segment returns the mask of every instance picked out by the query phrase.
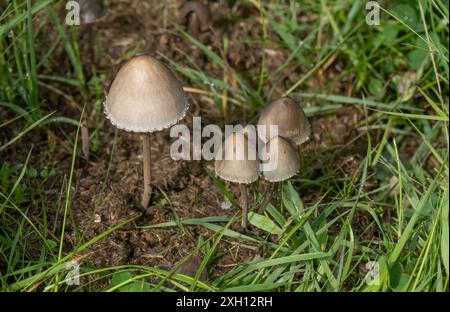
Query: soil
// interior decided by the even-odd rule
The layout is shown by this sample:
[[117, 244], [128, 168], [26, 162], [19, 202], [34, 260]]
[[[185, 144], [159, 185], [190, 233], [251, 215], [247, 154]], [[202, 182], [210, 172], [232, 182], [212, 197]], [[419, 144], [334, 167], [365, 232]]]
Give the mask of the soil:
[[[232, 216], [238, 212], [236, 207], [226, 210], [222, 209], [223, 196], [207, 172], [213, 172], [213, 163], [205, 161], [175, 161], [170, 158], [169, 150], [172, 140], [167, 129], [152, 136], [151, 148], [154, 192], [150, 209], [144, 212], [138, 204], [143, 186], [141, 140], [139, 135], [116, 130], [109, 122], [103, 120], [103, 125], [99, 130], [100, 147], [88, 161], [81, 156], [77, 158], [72, 194], [73, 219], [68, 218], [66, 251], [70, 251], [79, 233], [86, 241], [137, 214], [142, 214], [139, 218], [95, 243], [86, 253], [90, 265], [101, 267], [128, 264], [141, 264], [159, 267], [170, 267], [195, 249], [199, 235], [209, 237], [214, 233], [200, 226], [194, 226], [142, 229], [138, 227], [174, 220], [175, 214], [181, 219], [225, 215]], [[88, 79], [94, 70], [104, 76], [103, 86], [105, 93], [121, 64], [137, 51], [159, 57], [157, 51], [187, 67], [186, 53], [193, 58], [199, 69], [212, 76], [223, 77], [223, 70], [212, 62], [207, 62], [206, 55], [175, 34], [177, 12], [182, 1], [156, 1], [125, 0], [110, 2], [107, 14], [100, 22], [79, 27], [80, 50]], [[310, 119], [313, 131], [312, 139], [302, 148], [310, 176], [321, 176], [323, 168], [332, 168], [342, 173], [342, 177], [353, 177], [366, 151], [364, 138], [354, 139], [361, 135], [357, 129], [365, 113], [351, 106], [344, 106], [332, 115], [317, 115]], [[261, 48], [241, 41], [245, 38], [261, 36], [260, 14], [253, 6], [244, 6], [236, 1], [210, 1], [211, 11], [215, 12], [212, 31], [208, 31], [200, 38], [218, 54], [225, 32], [229, 39], [230, 45], [227, 57], [230, 66], [240, 73], [256, 87], [260, 68]], [[29, 141], [15, 145], [5, 158], [14, 163], [28, 153], [29, 143], [35, 144], [31, 163], [36, 167], [53, 166], [58, 174], [46, 183], [46, 190], [55, 200], [47, 212], [54, 230], [53, 235], [57, 237], [61, 227], [64, 202], [64, 189], [69, 171], [72, 151], [65, 135], [73, 140], [75, 133], [73, 126], [59, 125], [46, 131], [37, 131]], [[218, 276], [238, 265], [248, 261], [260, 254], [262, 246], [254, 243], [236, 244], [236, 240], [225, 238], [220, 243], [218, 256], [208, 267], [210, 277]], [[191, 105], [188, 115], [182, 122], [191, 127], [193, 116], [202, 116], [202, 123], [224, 124], [221, 114], [210, 98], [190, 93], [189, 98]], [[79, 119], [79, 109], [44, 89], [41, 94], [49, 111], [58, 108], [58, 114]], [[63, 47], [55, 52], [57, 57], [46, 65], [46, 72], [67, 75], [72, 69]], [[333, 64], [321, 71], [301, 88], [310, 92], [320, 91], [320, 83], [327, 75], [334, 76], [337, 70]], [[276, 46], [265, 51], [270, 54], [268, 66], [274, 69], [287, 59], [289, 52]], [[279, 96], [298, 80], [303, 70], [300, 68], [285, 77], [274, 97]], [[322, 189], [304, 190], [300, 188], [300, 194], [307, 205], [312, 204], [326, 192]], [[326, 92], [348, 95], [351, 83], [351, 79]], [[83, 97], [62, 84], [60, 89], [71, 95], [78, 104]], [[365, 214], [358, 213], [355, 222], [364, 229], [367, 225]], [[49, 156], [48, 151], [49, 140], [57, 143], [57, 151]], [[239, 112], [232, 112], [231, 119], [236, 123], [244, 122]], [[236, 197], [239, 193], [237, 185], [225, 183]], [[40, 208], [31, 203], [32, 211], [38, 219], [41, 214]], [[303, 107], [314, 106], [316, 102], [299, 99]], [[177, 75], [186, 87], [190, 84], [181, 75]], [[249, 235], [260, 235], [257, 229], [251, 228]], [[232, 227], [236, 231], [242, 232], [237, 221]], [[253, 188], [265, 189], [264, 181]], [[93, 111], [92, 104], [89, 100], [86, 110]], [[302, 14], [299, 19], [316, 18]], [[47, 40], [51, 41], [52, 35], [50, 31]], [[249, 199], [254, 202], [254, 191]], [[269, 37], [277, 36], [269, 32]]]

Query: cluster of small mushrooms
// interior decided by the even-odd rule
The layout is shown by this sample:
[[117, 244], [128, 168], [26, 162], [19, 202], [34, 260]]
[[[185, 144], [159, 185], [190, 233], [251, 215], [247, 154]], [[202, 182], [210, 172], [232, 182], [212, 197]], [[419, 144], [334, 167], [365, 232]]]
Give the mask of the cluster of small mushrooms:
[[[258, 138], [268, 153], [269, 157], [262, 162], [270, 163], [274, 154], [277, 157], [277, 166], [271, 170], [266, 170], [262, 172], [263, 178], [271, 183], [277, 183], [288, 179], [295, 175], [299, 169], [299, 162], [297, 150], [294, 146], [299, 146], [308, 140], [311, 132], [309, 123], [304, 112], [291, 98], [283, 97], [272, 102], [263, 110], [258, 121], [258, 130], [261, 126], [266, 131], [258, 131]], [[222, 179], [239, 184], [241, 195], [241, 199], [240, 203], [242, 210], [242, 228], [247, 228], [248, 222], [248, 212], [247, 189], [245, 185], [255, 182], [260, 176], [260, 159], [251, 159], [247, 156], [257, 153], [257, 147], [249, 141], [245, 133], [236, 132], [225, 139], [224, 148], [233, 151], [232, 157], [224, 158], [215, 161], [215, 172]], [[266, 197], [263, 203], [260, 207], [260, 212], [263, 212], [270, 199], [270, 190], [266, 190]], [[238, 149], [244, 146], [243, 159], [237, 158]], [[278, 126], [278, 134], [270, 133], [270, 126]], [[275, 154], [270, 153], [271, 149], [275, 149], [278, 152]], [[239, 140], [243, 140], [244, 144], [238, 144]]]
[[[147, 55], [141, 55], [133, 58], [122, 67], [117, 74], [110, 88], [105, 104], [105, 113], [107, 118], [118, 128], [126, 131], [140, 133], [143, 141], [144, 190], [142, 196], [141, 205], [145, 210], [149, 206], [152, 194], [150, 145], [152, 133], [166, 129], [174, 125], [184, 118], [189, 107], [185, 93], [181, 84], [167, 67], [155, 58]], [[299, 166], [297, 151], [294, 146], [304, 143], [310, 137], [310, 126], [302, 109], [291, 98], [281, 98], [269, 104], [261, 114], [257, 125], [268, 127], [264, 134], [258, 133], [259, 140], [265, 144], [268, 150], [278, 148], [278, 166], [273, 170], [263, 172], [263, 178], [270, 182], [279, 182], [290, 178], [298, 172]], [[232, 151], [231, 157], [221, 157], [215, 161], [215, 169], [217, 176], [229, 182], [238, 183], [241, 191], [242, 227], [247, 228], [247, 221], [248, 209], [246, 184], [254, 183], [260, 176], [260, 162], [258, 157], [250, 160], [249, 155], [257, 155], [257, 147], [249, 140], [244, 132], [235, 132], [225, 139], [222, 149], [217, 152], [223, 154], [227, 148]], [[278, 125], [278, 136], [271, 136], [269, 125]], [[243, 157], [238, 157], [240, 147], [244, 147]]]

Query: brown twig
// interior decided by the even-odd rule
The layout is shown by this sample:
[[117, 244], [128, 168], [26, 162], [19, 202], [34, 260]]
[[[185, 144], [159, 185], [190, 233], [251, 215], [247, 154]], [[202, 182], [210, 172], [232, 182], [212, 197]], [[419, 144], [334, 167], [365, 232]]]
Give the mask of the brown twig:
[[276, 183], [269, 183], [266, 188], [265, 193], [264, 201], [263, 202], [259, 208], [258, 211], [258, 213], [263, 214], [265, 210], [268, 205], [269, 204], [272, 197], [273, 191], [275, 184]]

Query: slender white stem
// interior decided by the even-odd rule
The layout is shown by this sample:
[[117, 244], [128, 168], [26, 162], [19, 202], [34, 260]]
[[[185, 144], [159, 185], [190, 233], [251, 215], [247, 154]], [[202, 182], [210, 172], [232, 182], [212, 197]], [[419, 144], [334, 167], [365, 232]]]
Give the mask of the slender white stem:
[[239, 184], [239, 186], [241, 194], [241, 198], [242, 218], [242, 228], [246, 229], [248, 224], [248, 204], [247, 193], [247, 189], [245, 184]]
[[152, 193], [151, 180], [151, 162], [150, 139], [150, 134], [143, 134], [143, 159], [144, 181], [144, 191], [142, 196], [141, 205], [144, 209], [148, 208], [151, 198]]

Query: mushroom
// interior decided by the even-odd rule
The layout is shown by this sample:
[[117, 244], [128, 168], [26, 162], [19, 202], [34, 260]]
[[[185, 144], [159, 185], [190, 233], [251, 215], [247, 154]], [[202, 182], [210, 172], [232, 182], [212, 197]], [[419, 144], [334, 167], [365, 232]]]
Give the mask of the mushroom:
[[248, 204], [246, 183], [247, 185], [257, 180], [259, 176], [259, 161], [257, 157], [257, 153], [256, 148], [253, 143], [248, 140], [247, 136], [240, 132], [234, 132], [226, 138], [223, 145], [218, 152], [219, 157], [216, 156], [215, 165], [215, 174], [224, 180], [239, 184], [241, 194], [240, 197], [240, 205], [242, 209], [242, 227], [246, 230], [248, 221]]
[[[272, 187], [277, 183], [288, 179], [297, 174], [299, 167], [298, 153], [289, 141], [278, 135], [277, 137], [271, 138], [266, 145], [266, 149], [269, 156], [265, 162], [269, 163], [272, 161], [276, 161], [276, 167], [271, 170], [263, 171], [263, 178], [271, 183], [266, 191], [265, 199], [259, 210], [260, 214], [264, 211], [270, 200], [272, 192]], [[270, 152], [272, 149], [276, 149], [275, 153]], [[272, 158], [276, 154], [276, 159]]]
[[[295, 101], [288, 97], [283, 97], [272, 102], [263, 110], [258, 121], [258, 136], [260, 140], [267, 144], [278, 134], [276, 142], [279, 149], [279, 161], [281, 161], [281, 168], [273, 171], [264, 171], [264, 178], [270, 182], [282, 181], [290, 177], [282, 178], [284, 173], [286, 176], [295, 171], [294, 175], [298, 170], [298, 158], [294, 147], [286, 144], [285, 139], [298, 146], [302, 144], [308, 140], [311, 134], [311, 129], [310, 124], [303, 110]], [[274, 185], [269, 183], [265, 192], [265, 200], [258, 211], [263, 212], [270, 200]], [[279, 128], [277, 133], [270, 133], [270, 125], [275, 125]], [[292, 156], [286, 157], [293, 160], [283, 159], [285, 156], [280, 154], [283, 151]], [[261, 131], [261, 126], [265, 130]]]
[[188, 24], [188, 28], [190, 33], [195, 36], [201, 31], [205, 31], [209, 28], [211, 20], [211, 13], [208, 6], [200, 1], [187, 1], [181, 8], [179, 14], [179, 24]]
[[271, 134], [269, 130], [270, 125], [278, 125], [278, 135], [290, 140], [297, 146], [302, 144], [309, 139], [311, 132], [309, 121], [306, 117], [304, 112], [295, 101], [288, 97], [283, 97], [272, 102], [263, 110], [258, 121], [258, 126], [265, 126], [265, 133], [258, 132], [259, 137], [265, 144], [276, 134]]
[[118, 128], [130, 132], [136, 132], [142, 134], [143, 142], [144, 188], [141, 204], [144, 209], [148, 207], [151, 197], [151, 166], [150, 145], [151, 133], [163, 130], [177, 123], [185, 116], [189, 106], [181, 84], [167, 67], [152, 56], [143, 55], [134, 57], [119, 70], [111, 86], [105, 104], [105, 113], [110, 122]]
[[[196, 274], [202, 261], [201, 255], [196, 254], [192, 256], [182, 264], [176, 272], [176, 273], [181, 274], [195, 278]], [[198, 279], [203, 282], [207, 280], [208, 278], [208, 273], [206, 269], [206, 268], [201, 271], [201, 272]]]
[[105, 8], [102, 1], [100, 0], [78, 0], [79, 5], [80, 9], [80, 20], [81, 24], [86, 24], [93, 23], [97, 21], [103, 17], [105, 13]]
[[266, 171], [263, 172], [263, 176], [267, 181], [272, 182], [278, 182], [286, 180], [290, 178], [296, 174], [299, 170], [299, 166], [298, 155], [296, 149], [292, 146], [290, 142], [282, 137], [278, 136], [273, 138], [266, 144], [266, 148], [268, 152], [269, 156], [267, 162], [271, 162], [271, 149], [277, 149], [277, 165], [275, 169]]

